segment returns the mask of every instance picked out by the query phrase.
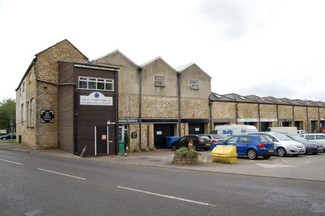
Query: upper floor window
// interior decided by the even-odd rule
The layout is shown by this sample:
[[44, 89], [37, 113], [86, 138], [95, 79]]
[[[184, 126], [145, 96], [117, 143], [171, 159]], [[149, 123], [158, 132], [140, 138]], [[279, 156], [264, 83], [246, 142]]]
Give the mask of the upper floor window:
[[195, 90], [199, 89], [199, 81], [194, 79], [191, 79], [190, 82], [190, 89], [194, 89]]
[[155, 76], [155, 86], [164, 87], [165, 85], [164, 76]]
[[99, 78], [87, 77], [82, 77], [80, 76], [78, 81], [79, 89], [95, 90], [110, 91], [114, 91], [114, 80], [110, 79]]
[[35, 114], [35, 105], [34, 98], [31, 98], [29, 105], [29, 125], [30, 127], [34, 127], [35, 125], [35, 120], [34, 122]]

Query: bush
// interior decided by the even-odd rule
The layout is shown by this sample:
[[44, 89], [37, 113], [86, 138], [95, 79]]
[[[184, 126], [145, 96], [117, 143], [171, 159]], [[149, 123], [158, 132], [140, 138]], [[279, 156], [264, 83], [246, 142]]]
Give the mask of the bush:
[[196, 164], [198, 161], [198, 157], [200, 154], [199, 152], [193, 149], [189, 149], [185, 147], [182, 147], [175, 151], [175, 152], [173, 160], [173, 163], [178, 164]]

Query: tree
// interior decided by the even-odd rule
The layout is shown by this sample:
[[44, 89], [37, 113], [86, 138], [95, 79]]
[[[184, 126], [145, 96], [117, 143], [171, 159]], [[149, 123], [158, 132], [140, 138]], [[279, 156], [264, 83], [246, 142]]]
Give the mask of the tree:
[[0, 129], [7, 129], [7, 131], [11, 131], [15, 126], [16, 107], [16, 103], [14, 99], [3, 99], [2, 103], [1, 101], [0, 104]]

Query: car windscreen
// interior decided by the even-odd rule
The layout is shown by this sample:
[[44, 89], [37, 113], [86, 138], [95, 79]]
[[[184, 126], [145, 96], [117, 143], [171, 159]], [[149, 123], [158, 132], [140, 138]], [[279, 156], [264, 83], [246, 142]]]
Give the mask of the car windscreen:
[[285, 135], [283, 134], [277, 133], [273, 133], [271, 134], [279, 140], [282, 141], [292, 141], [292, 139], [291, 139]]
[[216, 134], [211, 134], [212, 138], [215, 139], [222, 139], [222, 137], [220, 135]]
[[270, 137], [263, 135], [258, 136], [260, 137], [261, 142], [272, 142], [272, 139]]
[[204, 140], [205, 141], [210, 141], [211, 140], [208, 136], [204, 135], [200, 135], [199, 138], [200, 139]]
[[306, 141], [306, 139], [300, 136], [296, 135], [287, 135], [288, 137], [294, 140], [299, 141]]
[[321, 140], [325, 139], [325, 135], [321, 134], [322, 135], [316, 135], [316, 139], [323, 139]]

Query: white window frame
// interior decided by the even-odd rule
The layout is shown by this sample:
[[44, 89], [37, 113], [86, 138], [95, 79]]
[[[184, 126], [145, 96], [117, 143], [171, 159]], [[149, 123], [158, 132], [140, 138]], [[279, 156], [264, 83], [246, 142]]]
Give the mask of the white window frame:
[[193, 90], [198, 90], [199, 88], [199, 80], [195, 79], [191, 79], [190, 82], [190, 89]]
[[155, 78], [155, 86], [158, 87], [165, 87], [165, 77], [160, 75], [156, 75]]
[[[78, 89], [89, 90], [108, 91], [114, 91], [114, 80], [112, 79], [99, 78], [91, 77], [79, 76], [78, 79]], [[82, 82], [86, 83], [86, 87], [81, 87], [80, 83]], [[101, 86], [102, 84], [103, 88], [99, 88], [99, 84]]]

